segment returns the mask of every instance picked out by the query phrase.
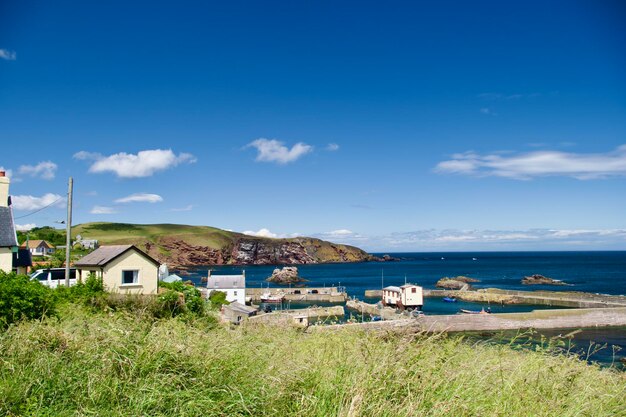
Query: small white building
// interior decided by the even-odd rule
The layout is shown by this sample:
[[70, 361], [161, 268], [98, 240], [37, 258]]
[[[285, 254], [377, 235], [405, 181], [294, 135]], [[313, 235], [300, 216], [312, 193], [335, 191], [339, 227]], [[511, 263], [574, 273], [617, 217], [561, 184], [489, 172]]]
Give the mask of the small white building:
[[402, 309], [407, 308], [416, 308], [421, 310], [423, 303], [423, 288], [413, 284], [406, 284], [399, 287], [395, 286], [390, 286], [383, 288], [382, 299], [384, 305], [396, 306]]
[[47, 256], [51, 255], [56, 251], [56, 247], [50, 243], [44, 240], [28, 240], [22, 244], [22, 248], [28, 249], [33, 256]]
[[245, 271], [242, 271], [242, 275], [213, 275], [211, 270], [209, 270], [207, 280], [207, 291], [209, 294], [213, 291], [220, 291], [226, 293], [226, 300], [230, 302], [236, 302], [245, 305], [246, 299]]
[[156, 295], [158, 290], [158, 276], [159, 262], [132, 245], [113, 245], [109, 246], [102, 246], [82, 258], [74, 264], [77, 270], [77, 280], [84, 282], [90, 274], [94, 274], [97, 278], [101, 279], [107, 291], [115, 293], [127, 294]]

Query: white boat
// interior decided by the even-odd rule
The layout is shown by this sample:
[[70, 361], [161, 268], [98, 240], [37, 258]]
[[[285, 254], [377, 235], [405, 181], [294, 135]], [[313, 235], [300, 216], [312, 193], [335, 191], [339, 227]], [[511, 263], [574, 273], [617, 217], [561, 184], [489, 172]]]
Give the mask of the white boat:
[[268, 290], [268, 292], [263, 293], [260, 298], [261, 302], [266, 303], [280, 303], [284, 300], [284, 296], [280, 294], [271, 294]]

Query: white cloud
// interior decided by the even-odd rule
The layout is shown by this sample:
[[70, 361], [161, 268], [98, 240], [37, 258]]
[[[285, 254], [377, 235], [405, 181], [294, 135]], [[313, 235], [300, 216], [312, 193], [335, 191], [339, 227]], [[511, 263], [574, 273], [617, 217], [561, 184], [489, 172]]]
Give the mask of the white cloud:
[[11, 61], [16, 60], [16, 52], [5, 49], [0, 49], [0, 58], [2, 59]]
[[175, 212], [184, 212], [193, 210], [193, 208], [194, 206], [190, 204], [184, 207], [178, 208], [174, 208], [170, 209], [170, 211]]
[[275, 139], [270, 139], [260, 138], [246, 145], [246, 148], [251, 147], [255, 148], [258, 151], [256, 161], [263, 162], [274, 162], [280, 164], [286, 164], [297, 160], [308, 153], [312, 152], [313, 147], [302, 142], [297, 143], [290, 148], [290, 149], [281, 142]]
[[102, 159], [103, 157], [100, 153], [96, 153], [85, 151], [79, 151], [73, 155], [73, 158], [80, 160], [95, 160]]
[[162, 202], [163, 198], [157, 194], [141, 193], [136, 193], [126, 197], [120, 198], [115, 200], [115, 203], [123, 203], [142, 202], [153, 203]]
[[331, 143], [327, 145], [326, 150], [329, 151], [333, 152], [334, 151], [338, 151], [340, 148], [341, 147], [337, 144], [335, 143]]
[[31, 224], [23, 224], [25, 225], [15, 224], [15, 227], [17, 229], [15, 230], [24, 232], [32, 230], [32, 229], [37, 227], [37, 225], [33, 223], [29, 223]]
[[55, 174], [57, 169], [57, 165], [50, 161], [44, 161], [34, 166], [30, 165], [22, 165], [19, 169], [19, 173], [25, 175], [29, 175], [32, 177], [39, 177], [46, 180], [51, 180], [55, 178]]
[[12, 205], [13, 209], [18, 210], [37, 210], [49, 206], [61, 207], [65, 205], [65, 197], [57, 194], [48, 193], [40, 197], [36, 197], [28, 195], [17, 195], [11, 197]]
[[492, 154], [481, 155], [474, 152], [469, 152], [452, 155], [452, 159], [440, 162], [435, 168], [435, 172], [480, 176], [496, 176], [521, 180], [526, 180], [543, 176], [567, 176], [582, 180], [599, 179], [621, 176], [626, 176], [626, 145], [622, 145], [613, 151], [604, 153], [569, 153], [558, 151], [541, 151], [506, 155]]
[[497, 114], [492, 109], [488, 108], [481, 108], [480, 111], [482, 114], [496, 116]]
[[116, 209], [111, 207], [101, 206], [96, 205], [91, 209], [90, 213], [93, 214], [113, 214], [118, 213]]
[[261, 228], [261, 229], [255, 232], [256, 231], [247, 231], [241, 232], [246, 235], [259, 237], [274, 238], [278, 238], [279, 236], [266, 228]]
[[340, 230], [335, 230], [328, 233], [329, 235], [334, 236], [346, 236], [353, 235], [353, 232], [347, 229], [338, 229]]
[[166, 150], [158, 149], [141, 151], [136, 154], [131, 154], [123, 152], [107, 156], [103, 156], [99, 154], [83, 151], [78, 152], [74, 154], [74, 158], [82, 160], [95, 160], [89, 169], [90, 173], [114, 172], [118, 177], [127, 178], [131, 178], [148, 177], [159, 171], [163, 171], [183, 163], [193, 163], [198, 160], [191, 154], [187, 153], [181, 153], [177, 155], [170, 149]]

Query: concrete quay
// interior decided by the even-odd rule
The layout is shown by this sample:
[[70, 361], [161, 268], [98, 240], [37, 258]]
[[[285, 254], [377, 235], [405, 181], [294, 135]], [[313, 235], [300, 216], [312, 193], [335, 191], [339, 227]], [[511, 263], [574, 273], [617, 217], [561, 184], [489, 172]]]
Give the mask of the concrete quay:
[[324, 302], [339, 303], [345, 302], [348, 298], [346, 292], [340, 292], [338, 287], [308, 287], [286, 288], [252, 288], [248, 287], [246, 290], [246, 296], [251, 297], [253, 302], [260, 302], [261, 296], [265, 293], [269, 292], [273, 295], [282, 295], [286, 301]]
[[[486, 302], [508, 304], [525, 304], [561, 307], [582, 308], [597, 308], [626, 307], [626, 296], [621, 296], [597, 294], [569, 291], [524, 291], [506, 290], [494, 288], [465, 291], [453, 290], [424, 290], [424, 297], [430, 298], [439, 297], [455, 297], [461, 300], [473, 302]], [[383, 295], [381, 290], [365, 290], [365, 296], [372, 298], [379, 298]]]
[[409, 319], [324, 326], [312, 326], [313, 331], [337, 330], [350, 328], [370, 331], [419, 332], [451, 332], [512, 330], [533, 328], [534, 329], [572, 329], [602, 327], [626, 326], [626, 307], [607, 307], [603, 308], [545, 310], [537, 310], [525, 313], [482, 314], [470, 315], [439, 315], [421, 316]]

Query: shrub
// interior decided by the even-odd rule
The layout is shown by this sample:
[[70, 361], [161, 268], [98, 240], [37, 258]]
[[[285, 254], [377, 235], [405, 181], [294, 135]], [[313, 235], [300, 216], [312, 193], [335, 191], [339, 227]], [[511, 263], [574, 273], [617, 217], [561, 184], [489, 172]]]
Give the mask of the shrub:
[[25, 275], [18, 275], [15, 273], [6, 273], [0, 270], [0, 328], [5, 328], [11, 324], [21, 320], [40, 319], [46, 316], [51, 316], [56, 314], [56, 300], [52, 291], [38, 282]]
[[[202, 299], [200, 291], [191, 284], [187, 284], [179, 281], [171, 283], [159, 282], [159, 286], [168, 290], [159, 296], [159, 298], [163, 297], [162, 302], [168, 301], [170, 303], [169, 307], [175, 307], [171, 304], [173, 301], [173, 295], [167, 293], [171, 291], [183, 295], [183, 301], [182, 306], [178, 306], [172, 309], [173, 316], [184, 313], [191, 313], [197, 315], [204, 315], [206, 302]], [[164, 308], [168, 308], [168, 305], [164, 304]]]
[[226, 294], [225, 292], [217, 291], [212, 291], [209, 296], [209, 300], [213, 309], [217, 309], [221, 308], [222, 305], [226, 305], [230, 304], [226, 299]]
[[92, 306], [100, 304], [93, 299], [97, 298], [101, 298], [105, 296], [104, 287], [101, 280], [97, 278], [94, 274], [90, 274], [83, 284], [83, 282], [78, 282], [74, 285], [70, 287], [60, 286], [56, 288], [55, 293], [58, 299], [62, 301], [82, 303], [88, 306]]

